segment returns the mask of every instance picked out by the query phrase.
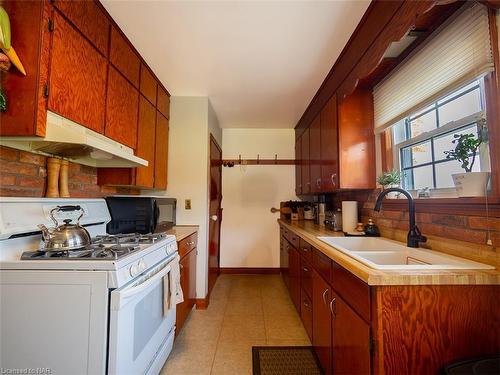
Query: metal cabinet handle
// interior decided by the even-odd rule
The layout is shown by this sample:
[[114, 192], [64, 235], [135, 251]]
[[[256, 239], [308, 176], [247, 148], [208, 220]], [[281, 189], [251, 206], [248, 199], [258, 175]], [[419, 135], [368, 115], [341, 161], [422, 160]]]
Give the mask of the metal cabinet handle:
[[327, 294], [329, 290], [330, 289], [326, 288], [323, 293], [322, 295], [323, 301], [326, 306], [327, 303], [326, 298], [326, 294]]
[[310, 250], [307, 248], [302, 248], [302, 249], [304, 252], [308, 252]]
[[331, 175], [331, 180], [333, 188], [334, 187], [336, 186], [335, 179], [337, 175], [335, 173]]
[[306, 267], [304, 267], [302, 268], [304, 272], [309, 272], [309, 269]]
[[321, 178], [319, 178], [316, 180], [316, 184], [318, 188], [321, 188]]
[[333, 298], [329, 305], [329, 308], [331, 313], [334, 318], [336, 317], [336, 298]]
[[309, 303], [305, 300], [304, 299], [303, 303], [305, 307], [309, 308], [310, 307]]

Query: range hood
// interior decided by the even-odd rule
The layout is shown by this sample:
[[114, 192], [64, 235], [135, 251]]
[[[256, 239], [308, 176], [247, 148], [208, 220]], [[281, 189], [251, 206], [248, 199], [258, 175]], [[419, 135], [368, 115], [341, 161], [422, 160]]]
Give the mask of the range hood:
[[129, 167], [148, 166], [148, 161], [135, 156], [132, 149], [108, 138], [100, 134], [52, 112], [48, 111], [47, 116], [46, 133], [45, 137], [0, 137], [0, 144], [9, 147], [50, 156], [60, 156], [73, 162], [94, 167]]

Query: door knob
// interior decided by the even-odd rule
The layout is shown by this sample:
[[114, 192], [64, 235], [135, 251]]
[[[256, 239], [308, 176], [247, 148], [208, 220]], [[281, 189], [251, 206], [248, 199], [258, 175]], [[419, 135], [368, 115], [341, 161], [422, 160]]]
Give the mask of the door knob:
[[217, 215], [214, 215], [210, 216], [210, 219], [213, 221], [217, 221], [218, 220], [218, 216]]

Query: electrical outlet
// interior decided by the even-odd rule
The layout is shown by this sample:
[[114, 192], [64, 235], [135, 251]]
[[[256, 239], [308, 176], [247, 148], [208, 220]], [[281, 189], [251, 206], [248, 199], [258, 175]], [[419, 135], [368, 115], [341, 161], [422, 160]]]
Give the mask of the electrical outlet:
[[191, 210], [191, 199], [185, 199], [185, 209], [187, 210]]

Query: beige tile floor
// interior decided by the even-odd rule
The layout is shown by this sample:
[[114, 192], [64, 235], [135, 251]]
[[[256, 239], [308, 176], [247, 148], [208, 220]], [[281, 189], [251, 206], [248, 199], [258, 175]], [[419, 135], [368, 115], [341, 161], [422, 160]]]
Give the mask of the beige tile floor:
[[212, 293], [208, 310], [193, 310], [174, 344], [174, 348], [160, 375], [180, 375], [225, 374], [237, 375], [252, 374], [252, 346], [275, 345], [311, 345], [303, 326], [290, 298], [280, 275], [221, 275], [218, 279]]

